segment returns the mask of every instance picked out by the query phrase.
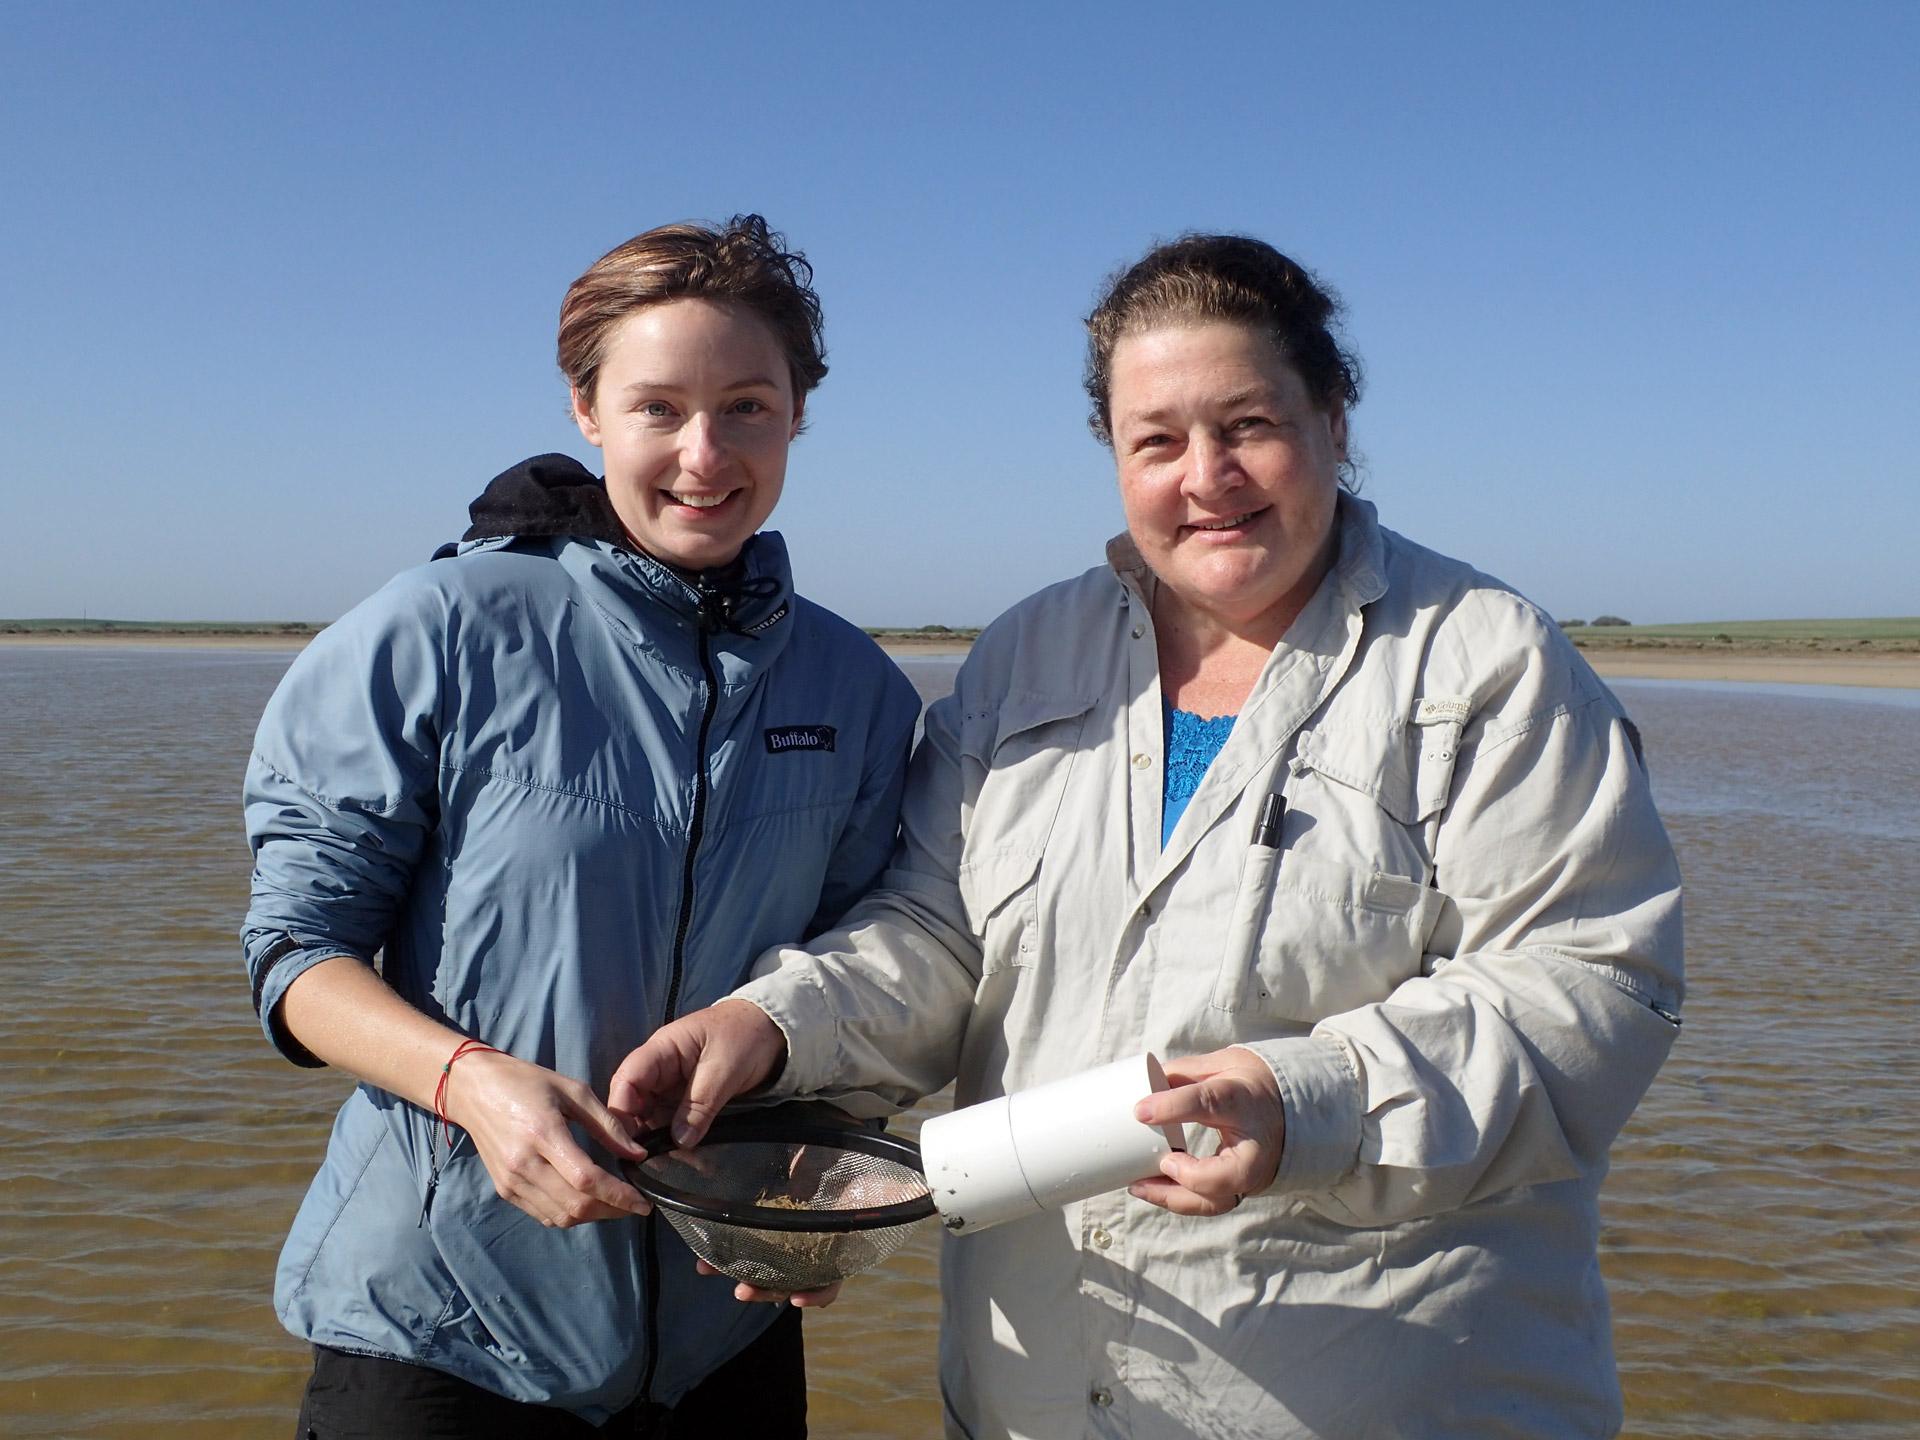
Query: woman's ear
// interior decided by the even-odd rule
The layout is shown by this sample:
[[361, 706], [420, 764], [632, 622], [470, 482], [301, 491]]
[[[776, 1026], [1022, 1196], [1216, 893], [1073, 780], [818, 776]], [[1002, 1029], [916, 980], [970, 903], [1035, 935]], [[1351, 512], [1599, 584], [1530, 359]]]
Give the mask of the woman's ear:
[[1348, 459], [1348, 433], [1346, 411], [1344, 405], [1336, 404], [1329, 413], [1330, 434], [1339, 460], [1345, 463]]
[[789, 436], [790, 442], [798, 436], [803, 427], [806, 398], [806, 394], [797, 394], [794, 403], [793, 416]]
[[570, 386], [570, 395], [572, 416], [580, 432], [590, 445], [599, 448], [602, 444], [601, 432], [591, 404], [583, 395], [579, 388]]

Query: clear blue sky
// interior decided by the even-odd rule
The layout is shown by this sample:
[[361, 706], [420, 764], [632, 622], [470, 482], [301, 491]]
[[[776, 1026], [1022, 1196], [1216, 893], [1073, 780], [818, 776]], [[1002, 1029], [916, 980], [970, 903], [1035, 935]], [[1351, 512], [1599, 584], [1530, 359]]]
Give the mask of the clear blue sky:
[[1919, 613], [1920, 6], [1909, 3], [1409, 4], [626, 4], [7, 4], [0, 20], [0, 616], [329, 619], [464, 527], [466, 502], [495, 471], [543, 449], [593, 457], [566, 419], [552, 326], [566, 283], [607, 247], [654, 222], [759, 209], [811, 256], [826, 309], [831, 366], [773, 524], [788, 533], [802, 590], [864, 624], [980, 623], [1032, 589], [1092, 565], [1120, 520], [1108, 458], [1084, 430], [1079, 323], [1101, 278], [1158, 239], [1192, 228], [1250, 231], [1291, 252], [1343, 292], [1370, 384], [1353, 420], [1370, 496], [1393, 528], [1505, 578], [1563, 618], [1611, 611], [1641, 621]]

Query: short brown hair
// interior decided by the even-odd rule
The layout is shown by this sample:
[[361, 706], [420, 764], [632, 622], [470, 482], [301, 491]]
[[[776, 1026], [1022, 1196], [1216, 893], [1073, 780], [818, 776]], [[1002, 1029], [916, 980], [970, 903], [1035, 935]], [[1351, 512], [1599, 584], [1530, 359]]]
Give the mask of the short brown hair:
[[1342, 310], [1337, 296], [1293, 260], [1259, 239], [1233, 235], [1189, 234], [1157, 246], [1137, 263], [1110, 278], [1086, 323], [1088, 334], [1085, 386], [1091, 405], [1088, 424], [1101, 443], [1111, 445], [1111, 361], [1119, 338], [1160, 326], [1222, 321], [1242, 324], [1266, 333], [1299, 373], [1316, 407], [1325, 412], [1357, 404], [1361, 387], [1359, 362], [1335, 337], [1332, 326]]
[[773, 332], [788, 362], [796, 402], [817, 386], [826, 373], [821, 307], [812, 286], [813, 271], [809, 263], [757, 214], [745, 214], [719, 225], [691, 222], [662, 225], [634, 237], [604, 254], [569, 287], [560, 311], [557, 352], [559, 369], [590, 405], [610, 333], [619, 321], [637, 310], [676, 299], [699, 298], [738, 305], [756, 314]]

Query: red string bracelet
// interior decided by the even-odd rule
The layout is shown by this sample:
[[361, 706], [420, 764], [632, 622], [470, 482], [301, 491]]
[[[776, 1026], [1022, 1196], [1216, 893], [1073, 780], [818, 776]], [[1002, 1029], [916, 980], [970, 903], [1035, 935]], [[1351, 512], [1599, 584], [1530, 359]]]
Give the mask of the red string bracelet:
[[444, 1065], [434, 1094], [434, 1113], [441, 1125], [442, 1133], [450, 1151], [454, 1143], [450, 1121], [445, 1108], [446, 1093], [452, 1068], [455, 1062], [467, 1055], [475, 1053], [503, 1053], [496, 1048], [469, 1037], [459, 1044]]

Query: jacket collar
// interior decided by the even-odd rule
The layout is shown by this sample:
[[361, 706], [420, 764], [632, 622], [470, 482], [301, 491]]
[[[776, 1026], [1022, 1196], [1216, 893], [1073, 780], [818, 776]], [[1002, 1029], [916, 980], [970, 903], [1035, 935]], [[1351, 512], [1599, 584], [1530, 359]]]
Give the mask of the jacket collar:
[[532, 457], [496, 475], [468, 508], [471, 522], [459, 545], [441, 545], [434, 558], [443, 558], [480, 543], [561, 537], [593, 542], [614, 552], [614, 561], [654, 599], [706, 632], [753, 636], [774, 628], [790, 610], [792, 591], [786, 548], [779, 534], [769, 531], [752, 537], [731, 565], [691, 573], [669, 566], [635, 547], [613, 508], [603, 481], [568, 455], [551, 453]]
[[572, 574], [597, 613], [631, 644], [675, 670], [696, 677], [710, 663], [725, 693], [745, 689], [781, 655], [792, 632], [793, 595], [784, 539], [776, 532], [762, 532], [750, 538], [723, 583], [714, 571], [688, 577], [636, 551], [600, 541], [546, 540], [531, 544], [557, 547], [555, 558]]

